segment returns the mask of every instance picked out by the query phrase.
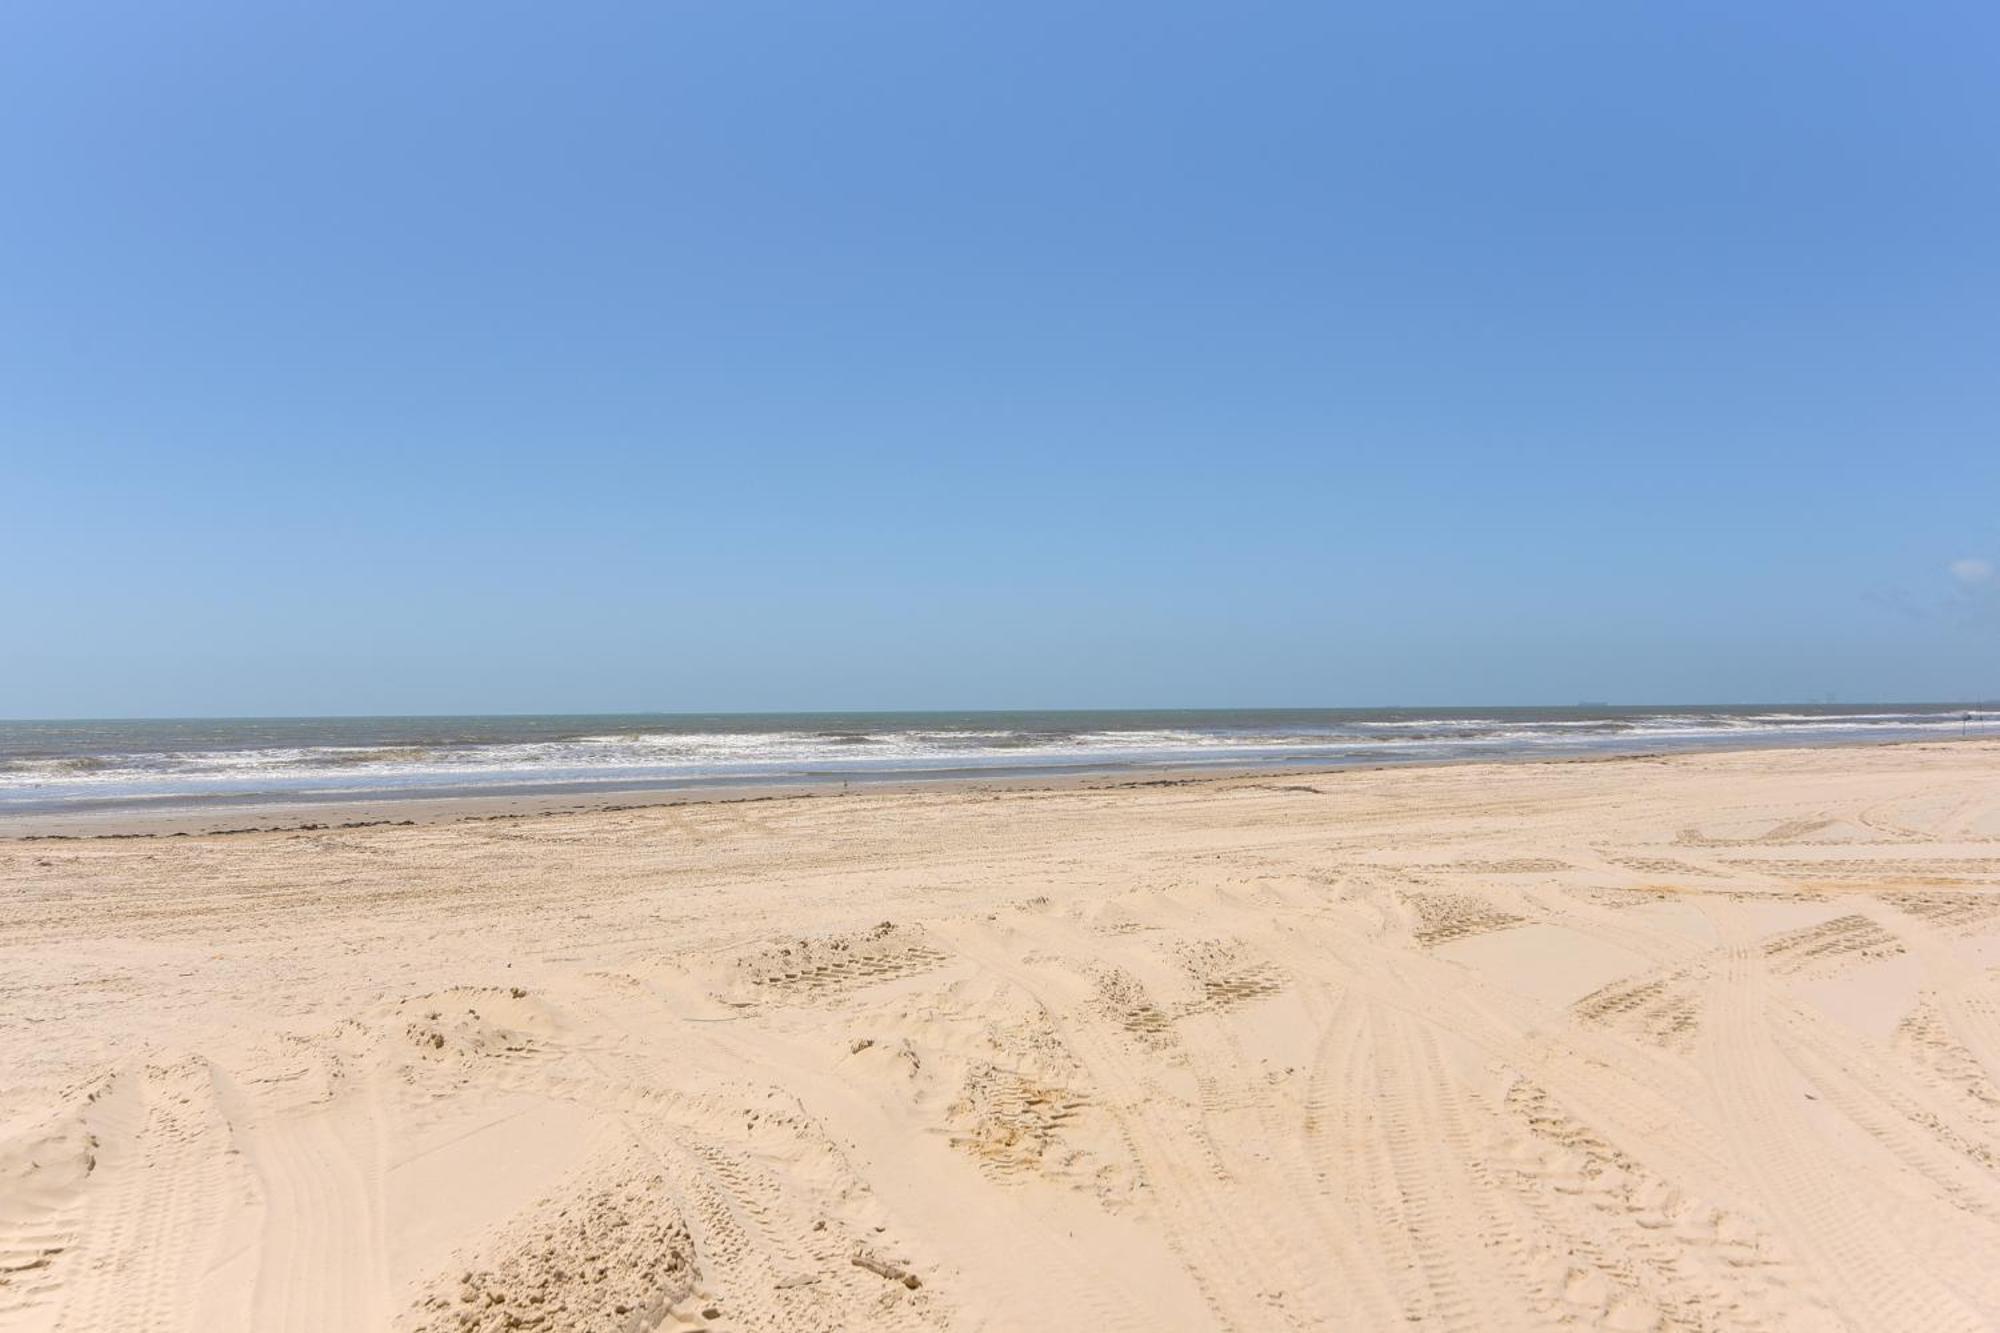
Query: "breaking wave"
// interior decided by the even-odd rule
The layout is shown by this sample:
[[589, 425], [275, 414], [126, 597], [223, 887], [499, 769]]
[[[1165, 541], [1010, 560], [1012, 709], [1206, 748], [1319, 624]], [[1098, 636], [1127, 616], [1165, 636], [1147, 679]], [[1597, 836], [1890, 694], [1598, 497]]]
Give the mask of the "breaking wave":
[[1756, 745], [1820, 744], [2000, 733], [1994, 713], [1962, 707], [1762, 708], [1733, 709], [1294, 710], [1119, 713], [902, 715], [870, 714], [763, 717], [288, 719], [233, 722], [0, 723], [0, 810], [113, 800], [314, 799], [559, 787], [652, 786], [1167, 768], [1340, 765]]

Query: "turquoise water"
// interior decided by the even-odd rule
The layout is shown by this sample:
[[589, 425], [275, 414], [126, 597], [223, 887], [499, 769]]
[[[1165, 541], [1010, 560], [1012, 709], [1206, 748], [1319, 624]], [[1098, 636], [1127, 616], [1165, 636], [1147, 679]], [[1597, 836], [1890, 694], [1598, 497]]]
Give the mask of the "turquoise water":
[[0, 812], [562, 791], [585, 792], [752, 784], [1142, 771], [1212, 767], [1310, 767], [1919, 739], [2000, 734], [2000, 719], [1981, 705], [1353, 709], [613, 715], [34, 721], [0, 723]]

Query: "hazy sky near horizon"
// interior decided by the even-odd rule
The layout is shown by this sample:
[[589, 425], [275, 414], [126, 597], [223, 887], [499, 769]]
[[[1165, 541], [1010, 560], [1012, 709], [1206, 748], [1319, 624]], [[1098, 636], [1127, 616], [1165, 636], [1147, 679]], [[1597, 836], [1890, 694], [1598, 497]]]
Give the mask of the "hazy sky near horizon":
[[0, 13], [0, 716], [942, 707], [1952, 699], [2000, 697], [2000, 12], [1989, 4], [944, 5], [15, 3]]

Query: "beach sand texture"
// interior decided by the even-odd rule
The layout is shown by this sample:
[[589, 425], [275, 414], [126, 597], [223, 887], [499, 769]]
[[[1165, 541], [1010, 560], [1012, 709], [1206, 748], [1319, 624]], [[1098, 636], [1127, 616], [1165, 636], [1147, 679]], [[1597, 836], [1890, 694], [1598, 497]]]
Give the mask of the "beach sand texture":
[[0, 1327], [8, 1330], [913, 1329], [1973, 1329], [2000, 1325], [2000, 745], [1968, 743], [1258, 777], [1094, 790], [927, 790], [231, 836], [0, 843]]

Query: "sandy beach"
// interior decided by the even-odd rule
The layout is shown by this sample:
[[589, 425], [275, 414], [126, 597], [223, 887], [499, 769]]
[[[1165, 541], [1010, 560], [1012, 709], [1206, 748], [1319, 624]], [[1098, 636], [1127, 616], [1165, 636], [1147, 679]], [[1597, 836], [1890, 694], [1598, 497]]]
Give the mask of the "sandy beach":
[[1108, 788], [902, 790], [247, 834], [0, 842], [0, 1329], [914, 1329], [1979, 1329], [2000, 1318], [2000, 745], [1977, 742], [1252, 777]]

